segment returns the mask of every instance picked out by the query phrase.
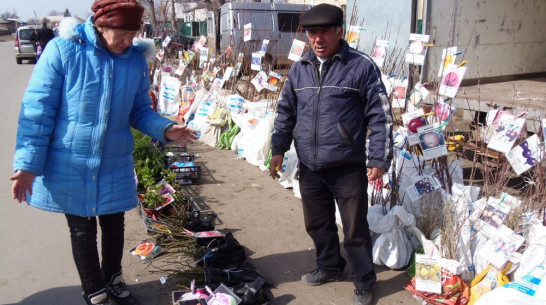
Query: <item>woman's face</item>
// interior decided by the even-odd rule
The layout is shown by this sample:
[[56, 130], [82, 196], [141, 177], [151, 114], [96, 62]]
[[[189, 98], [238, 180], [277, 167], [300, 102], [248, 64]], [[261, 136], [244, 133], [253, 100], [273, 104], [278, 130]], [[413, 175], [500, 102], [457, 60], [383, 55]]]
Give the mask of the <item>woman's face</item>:
[[138, 31], [131, 31], [127, 30], [113, 29], [102, 27], [97, 27], [98, 32], [104, 47], [109, 51], [116, 54], [122, 54], [126, 49], [132, 45], [133, 38], [135, 37]]

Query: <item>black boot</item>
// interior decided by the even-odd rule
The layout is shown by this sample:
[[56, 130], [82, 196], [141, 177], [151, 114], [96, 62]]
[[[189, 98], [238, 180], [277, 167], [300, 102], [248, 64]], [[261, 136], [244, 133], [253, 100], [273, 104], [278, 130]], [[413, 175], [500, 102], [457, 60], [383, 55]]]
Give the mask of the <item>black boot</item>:
[[137, 305], [138, 303], [135, 297], [131, 295], [122, 279], [121, 272], [118, 272], [112, 276], [111, 280], [107, 283], [106, 287], [108, 295], [119, 305]]

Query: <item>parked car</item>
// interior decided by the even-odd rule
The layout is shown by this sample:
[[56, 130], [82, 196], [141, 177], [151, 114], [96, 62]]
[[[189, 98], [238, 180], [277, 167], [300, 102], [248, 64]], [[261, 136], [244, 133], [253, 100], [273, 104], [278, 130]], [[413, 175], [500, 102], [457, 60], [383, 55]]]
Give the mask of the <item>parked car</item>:
[[40, 25], [28, 25], [26, 26], [22, 26], [17, 29], [15, 35], [15, 56], [17, 64], [22, 64], [22, 60], [27, 60], [36, 61], [37, 57], [35, 45], [34, 43], [30, 41], [31, 34], [33, 33], [35, 29], [40, 29]]

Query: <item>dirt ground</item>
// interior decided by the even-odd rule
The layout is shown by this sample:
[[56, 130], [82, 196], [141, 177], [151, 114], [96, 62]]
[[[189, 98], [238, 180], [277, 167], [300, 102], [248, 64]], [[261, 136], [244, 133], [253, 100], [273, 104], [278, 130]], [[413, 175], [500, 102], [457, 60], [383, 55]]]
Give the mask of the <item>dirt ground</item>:
[[[277, 181], [273, 181], [265, 172], [243, 160], [239, 160], [233, 152], [212, 148], [198, 141], [189, 147], [188, 151], [196, 155], [196, 163], [201, 166], [203, 183], [187, 187], [190, 194], [200, 206], [203, 213], [210, 211], [217, 214], [216, 229], [226, 232], [232, 232], [237, 240], [245, 247], [249, 261], [267, 277], [273, 285], [265, 290], [274, 305], [296, 304], [352, 304], [353, 284], [348, 280], [316, 287], [306, 286], [300, 279], [302, 274], [314, 269], [314, 250], [312, 242], [304, 230], [302, 212], [299, 199], [294, 197], [292, 189], [284, 189]], [[166, 285], [159, 284], [160, 274], [151, 273], [153, 266], [148, 267], [127, 254], [124, 259], [126, 267], [125, 276], [128, 284], [138, 284], [138, 291], [134, 292], [144, 304], [165, 304], [168, 300], [174, 283], [170, 279]], [[393, 271], [383, 267], [376, 266], [378, 281], [374, 289], [374, 304], [418, 304], [412, 298], [411, 294], [403, 289], [410, 279], [405, 270]], [[137, 211], [133, 210], [128, 215], [127, 246], [133, 245], [146, 236]], [[348, 278], [349, 267], [345, 271]]]

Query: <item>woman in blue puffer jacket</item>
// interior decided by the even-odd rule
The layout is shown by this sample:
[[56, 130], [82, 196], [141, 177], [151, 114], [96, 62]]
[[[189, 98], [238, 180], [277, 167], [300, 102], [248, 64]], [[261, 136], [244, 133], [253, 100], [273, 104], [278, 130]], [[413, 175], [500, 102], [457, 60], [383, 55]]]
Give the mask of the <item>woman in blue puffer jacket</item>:
[[[120, 304], [137, 304], [136, 300], [128, 291], [121, 278], [121, 264], [124, 236], [124, 212], [137, 206], [137, 199], [132, 152], [134, 143], [130, 130], [131, 126], [161, 141], [173, 140], [184, 144], [195, 139], [193, 131], [161, 116], [152, 110], [149, 94], [149, 77], [145, 54], [153, 56], [155, 51], [152, 40], [132, 42], [140, 27], [144, 8], [132, 0], [96, 0], [91, 8], [94, 13], [85, 24], [80, 24], [74, 19], [65, 19], [60, 26], [60, 36], [50, 41], [37, 64], [23, 99], [17, 135], [12, 192], [14, 198], [41, 209], [65, 214], [70, 228], [73, 254], [82, 283], [83, 296], [87, 304], [108, 304], [108, 296]], [[96, 237], [98, 217], [102, 233], [102, 263], [98, 258]]]

